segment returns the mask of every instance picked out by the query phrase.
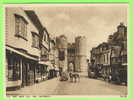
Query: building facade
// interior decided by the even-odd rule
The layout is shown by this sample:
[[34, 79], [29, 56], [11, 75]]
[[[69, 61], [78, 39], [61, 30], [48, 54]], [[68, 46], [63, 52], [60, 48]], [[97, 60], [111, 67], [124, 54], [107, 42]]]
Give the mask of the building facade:
[[41, 76], [41, 80], [46, 80], [49, 74], [49, 69], [51, 65], [51, 63], [49, 59], [50, 45], [50, 39], [49, 34], [46, 28], [44, 26], [42, 32], [40, 35], [40, 57], [39, 64], [41, 65], [40, 68], [37, 68], [41, 70], [39, 72], [42, 77]]
[[119, 26], [118, 24], [117, 31], [115, 32], [111, 35], [109, 35], [108, 40], [107, 42], [102, 43], [97, 46], [98, 47], [92, 48], [92, 49], [90, 53], [91, 53], [91, 55], [90, 59], [95, 66], [91, 66], [93, 67], [97, 66], [98, 67], [102, 67], [102, 70], [101, 70], [104, 76], [107, 76], [112, 75], [112, 77], [116, 78], [119, 72], [120, 75], [118, 76], [120, 77], [114, 80], [120, 80], [118, 81], [123, 80], [126, 82], [127, 80], [127, 27], [122, 23], [121, 22]]
[[[28, 17], [24, 10], [20, 8], [16, 9], [17, 8], [6, 8], [6, 71], [7, 75], [6, 76], [7, 82], [7, 87], [18, 86], [24, 86], [32, 84], [35, 82], [35, 73], [34, 71], [36, 66], [38, 66], [38, 63], [37, 63], [40, 56], [39, 45], [39, 39], [38, 34], [39, 34], [37, 29], [32, 22]], [[36, 42], [33, 38], [33, 34], [36, 38]]]
[[6, 8], [6, 20], [5, 24], [6, 30], [5, 35], [6, 33], [6, 39], [5, 43], [6, 47], [6, 57], [5, 61], [6, 67], [6, 88], [9, 89], [17, 87], [18, 88], [34, 84], [35, 83], [38, 76], [40, 73], [40, 79], [44, 70], [44, 74], [46, 69], [44, 68], [45, 64], [40, 64], [40, 59], [42, 56], [42, 52], [45, 53], [43, 49], [42, 51], [43, 45], [45, 49], [47, 46], [48, 48], [48, 50], [45, 51], [49, 51], [49, 45], [48, 43], [50, 42], [47, 42], [48, 46], [46, 45], [44, 46], [44, 43], [46, 43], [44, 40], [44, 28], [41, 23], [38, 17], [34, 11], [27, 10], [25, 11], [21, 8], [16, 8], [18, 9], [11, 7], [13, 8]]
[[33, 36], [32, 41], [33, 44], [34, 42], [34, 41], [38, 43], [37, 46], [38, 44], [38, 48], [40, 52], [39, 54], [40, 56], [38, 61], [38, 65], [35, 69], [35, 81], [38, 82], [39, 82], [46, 79], [48, 73], [47, 70], [50, 64], [49, 63], [49, 56], [50, 46], [50, 42], [49, 35], [47, 30], [42, 24], [39, 19], [37, 15], [34, 11], [30, 10], [27, 10], [25, 11], [28, 17], [32, 22], [37, 29], [38, 31], [38, 39], [36, 36], [34, 32], [32, 32], [32, 38]]

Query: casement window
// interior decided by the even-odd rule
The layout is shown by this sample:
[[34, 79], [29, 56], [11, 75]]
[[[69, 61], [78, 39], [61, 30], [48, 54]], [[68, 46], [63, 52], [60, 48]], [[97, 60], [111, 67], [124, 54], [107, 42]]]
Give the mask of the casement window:
[[24, 19], [25, 18], [19, 15], [15, 14], [15, 36], [20, 37], [26, 40], [27, 40], [27, 26], [28, 22]]
[[38, 33], [32, 32], [32, 47], [38, 48], [39, 50], [39, 36], [36, 34]]

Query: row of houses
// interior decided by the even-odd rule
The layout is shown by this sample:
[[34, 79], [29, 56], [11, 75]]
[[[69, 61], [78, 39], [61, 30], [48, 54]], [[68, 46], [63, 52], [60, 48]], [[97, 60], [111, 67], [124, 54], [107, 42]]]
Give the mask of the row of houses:
[[55, 58], [57, 54], [55, 51], [55, 39], [51, 37], [46, 28], [47, 27], [44, 27], [36, 13], [32, 10], [25, 10], [21, 8], [9, 7], [10, 8], [7, 7], [5, 11], [6, 22], [5, 23], [5, 42], [6, 56], [5, 60], [6, 68], [6, 88], [9, 89], [13, 87], [23, 87], [34, 84], [38, 79], [43, 80], [41, 79], [45, 79], [48, 73], [48, 69], [50, 69], [51, 68], [47, 67], [55, 64]]
[[97, 47], [91, 49], [93, 50], [90, 51], [91, 55], [91, 59], [90, 57], [91, 64], [90, 69], [93, 70], [101, 70], [102, 76], [103, 74], [106, 78], [107, 77], [111, 74], [116, 75], [115, 73], [119, 73], [119, 75], [122, 71], [121, 78], [124, 78], [122, 79], [127, 80], [127, 28], [123, 23], [119, 23], [121, 24], [117, 26], [117, 31], [115, 32], [111, 35], [109, 35], [108, 40], [107, 42], [104, 42], [98, 45]]

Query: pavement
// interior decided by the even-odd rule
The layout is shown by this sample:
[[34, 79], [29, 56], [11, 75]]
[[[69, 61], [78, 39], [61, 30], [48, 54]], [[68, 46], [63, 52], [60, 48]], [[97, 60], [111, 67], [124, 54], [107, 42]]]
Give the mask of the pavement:
[[70, 96], [74, 95], [79, 96], [125, 96], [123, 97], [127, 96], [127, 86], [112, 84], [101, 80], [93, 79], [88, 78], [86, 75], [82, 74], [79, 76], [81, 77], [79, 82], [70, 82], [69, 80], [67, 81], [59, 81], [59, 77], [49, 80], [44, 81], [37, 84], [31, 85], [33, 86], [28, 86], [15, 91], [6, 91], [6, 95], [9, 96], [45, 96], [43, 97], [52, 96], [57, 96], [62, 95]]

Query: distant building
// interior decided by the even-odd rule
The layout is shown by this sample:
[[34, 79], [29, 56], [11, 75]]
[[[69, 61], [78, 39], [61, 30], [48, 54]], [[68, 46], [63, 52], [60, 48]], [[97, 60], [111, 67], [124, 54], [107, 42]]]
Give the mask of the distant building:
[[67, 70], [67, 40], [66, 36], [62, 35], [56, 38], [56, 46], [58, 50], [58, 64], [59, 68], [63, 71]]
[[107, 74], [105, 75], [109, 75], [111, 73], [115, 73], [119, 72], [119, 69], [120, 67], [123, 72], [123, 74], [126, 80], [127, 64], [127, 27], [122, 23], [121, 22], [119, 26], [118, 24], [117, 31], [115, 32], [111, 35], [109, 35], [108, 40], [108, 42], [105, 42], [98, 45], [97, 47], [91, 49], [93, 50], [90, 51], [91, 55], [91, 58], [90, 56], [91, 63], [92, 63], [101, 67], [102, 65], [102, 73]]
[[73, 43], [68, 43], [67, 49], [67, 53], [68, 61], [67, 59], [68, 63], [68, 72], [70, 68], [71, 69], [69, 65], [73, 65], [73, 71], [79, 72], [83, 71], [87, 71], [88, 70], [87, 67], [88, 69], [87, 64], [86, 47], [86, 38], [83, 36], [79, 36], [75, 38], [75, 42]]
[[[70, 69], [74, 69], [72, 70], [75, 71], [75, 64], [76, 52], [76, 48], [75, 43], [68, 43], [67, 53], [68, 51], [67, 57], [68, 61], [67, 59], [68, 63], [68, 72]], [[72, 65], [73, 67], [74, 68], [70, 68], [71, 65], [69, 64], [74, 64]]]
[[[121, 22], [119, 26], [118, 24], [117, 30], [118, 31], [114, 33], [113, 36], [111, 44], [112, 44], [112, 54], [111, 59], [112, 57], [112, 63], [114, 63], [113, 60], [114, 62], [114, 58], [115, 60], [118, 64], [118, 61], [120, 63], [121, 62], [123, 66], [127, 66], [127, 27], [122, 23]], [[119, 60], [117, 60], [115, 59], [119, 58]]]
[[76, 37], [75, 40], [76, 56], [75, 61], [75, 71], [80, 71], [78, 72], [83, 71], [87, 71], [87, 60], [86, 56], [87, 58], [86, 53], [86, 37], [84, 36], [78, 36], [80, 37]]
[[[96, 64], [101, 64], [99, 63], [103, 64], [104, 62], [102, 62], [102, 58], [103, 60], [104, 61], [110, 60], [110, 58], [107, 57], [112, 57], [111, 58], [111, 61], [108, 62], [113, 63], [113, 61], [116, 61], [116, 63], [118, 59], [119, 61], [119, 59], [115, 57], [122, 57], [120, 58], [121, 60], [124, 59], [125, 59], [125, 60], [122, 60], [126, 62], [127, 60], [125, 58], [127, 57], [127, 28], [123, 23], [119, 23], [121, 24], [117, 27], [117, 31], [112, 34], [114, 35], [109, 35], [108, 40], [108, 42], [104, 43], [106, 42], [99, 44], [96, 48], [92, 48], [91, 52], [90, 50], [91, 54], [91, 58], [89, 59], [94, 59]], [[110, 52], [109, 53], [106, 58], [105, 54], [106, 52]], [[102, 56], [103, 53], [104, 57], [103, 58], [99, 57]], [[116, 60], [113, 60], [114, 59]]]
[[55, 55], [56, 57], [55, 52], [56, 48], [55, 43], [56, 43], [54, 38], [51, 36], [50, 39], [50, 46], [49, 59], [52, 65], [53, 64], [54, 66], [55, 62]]

